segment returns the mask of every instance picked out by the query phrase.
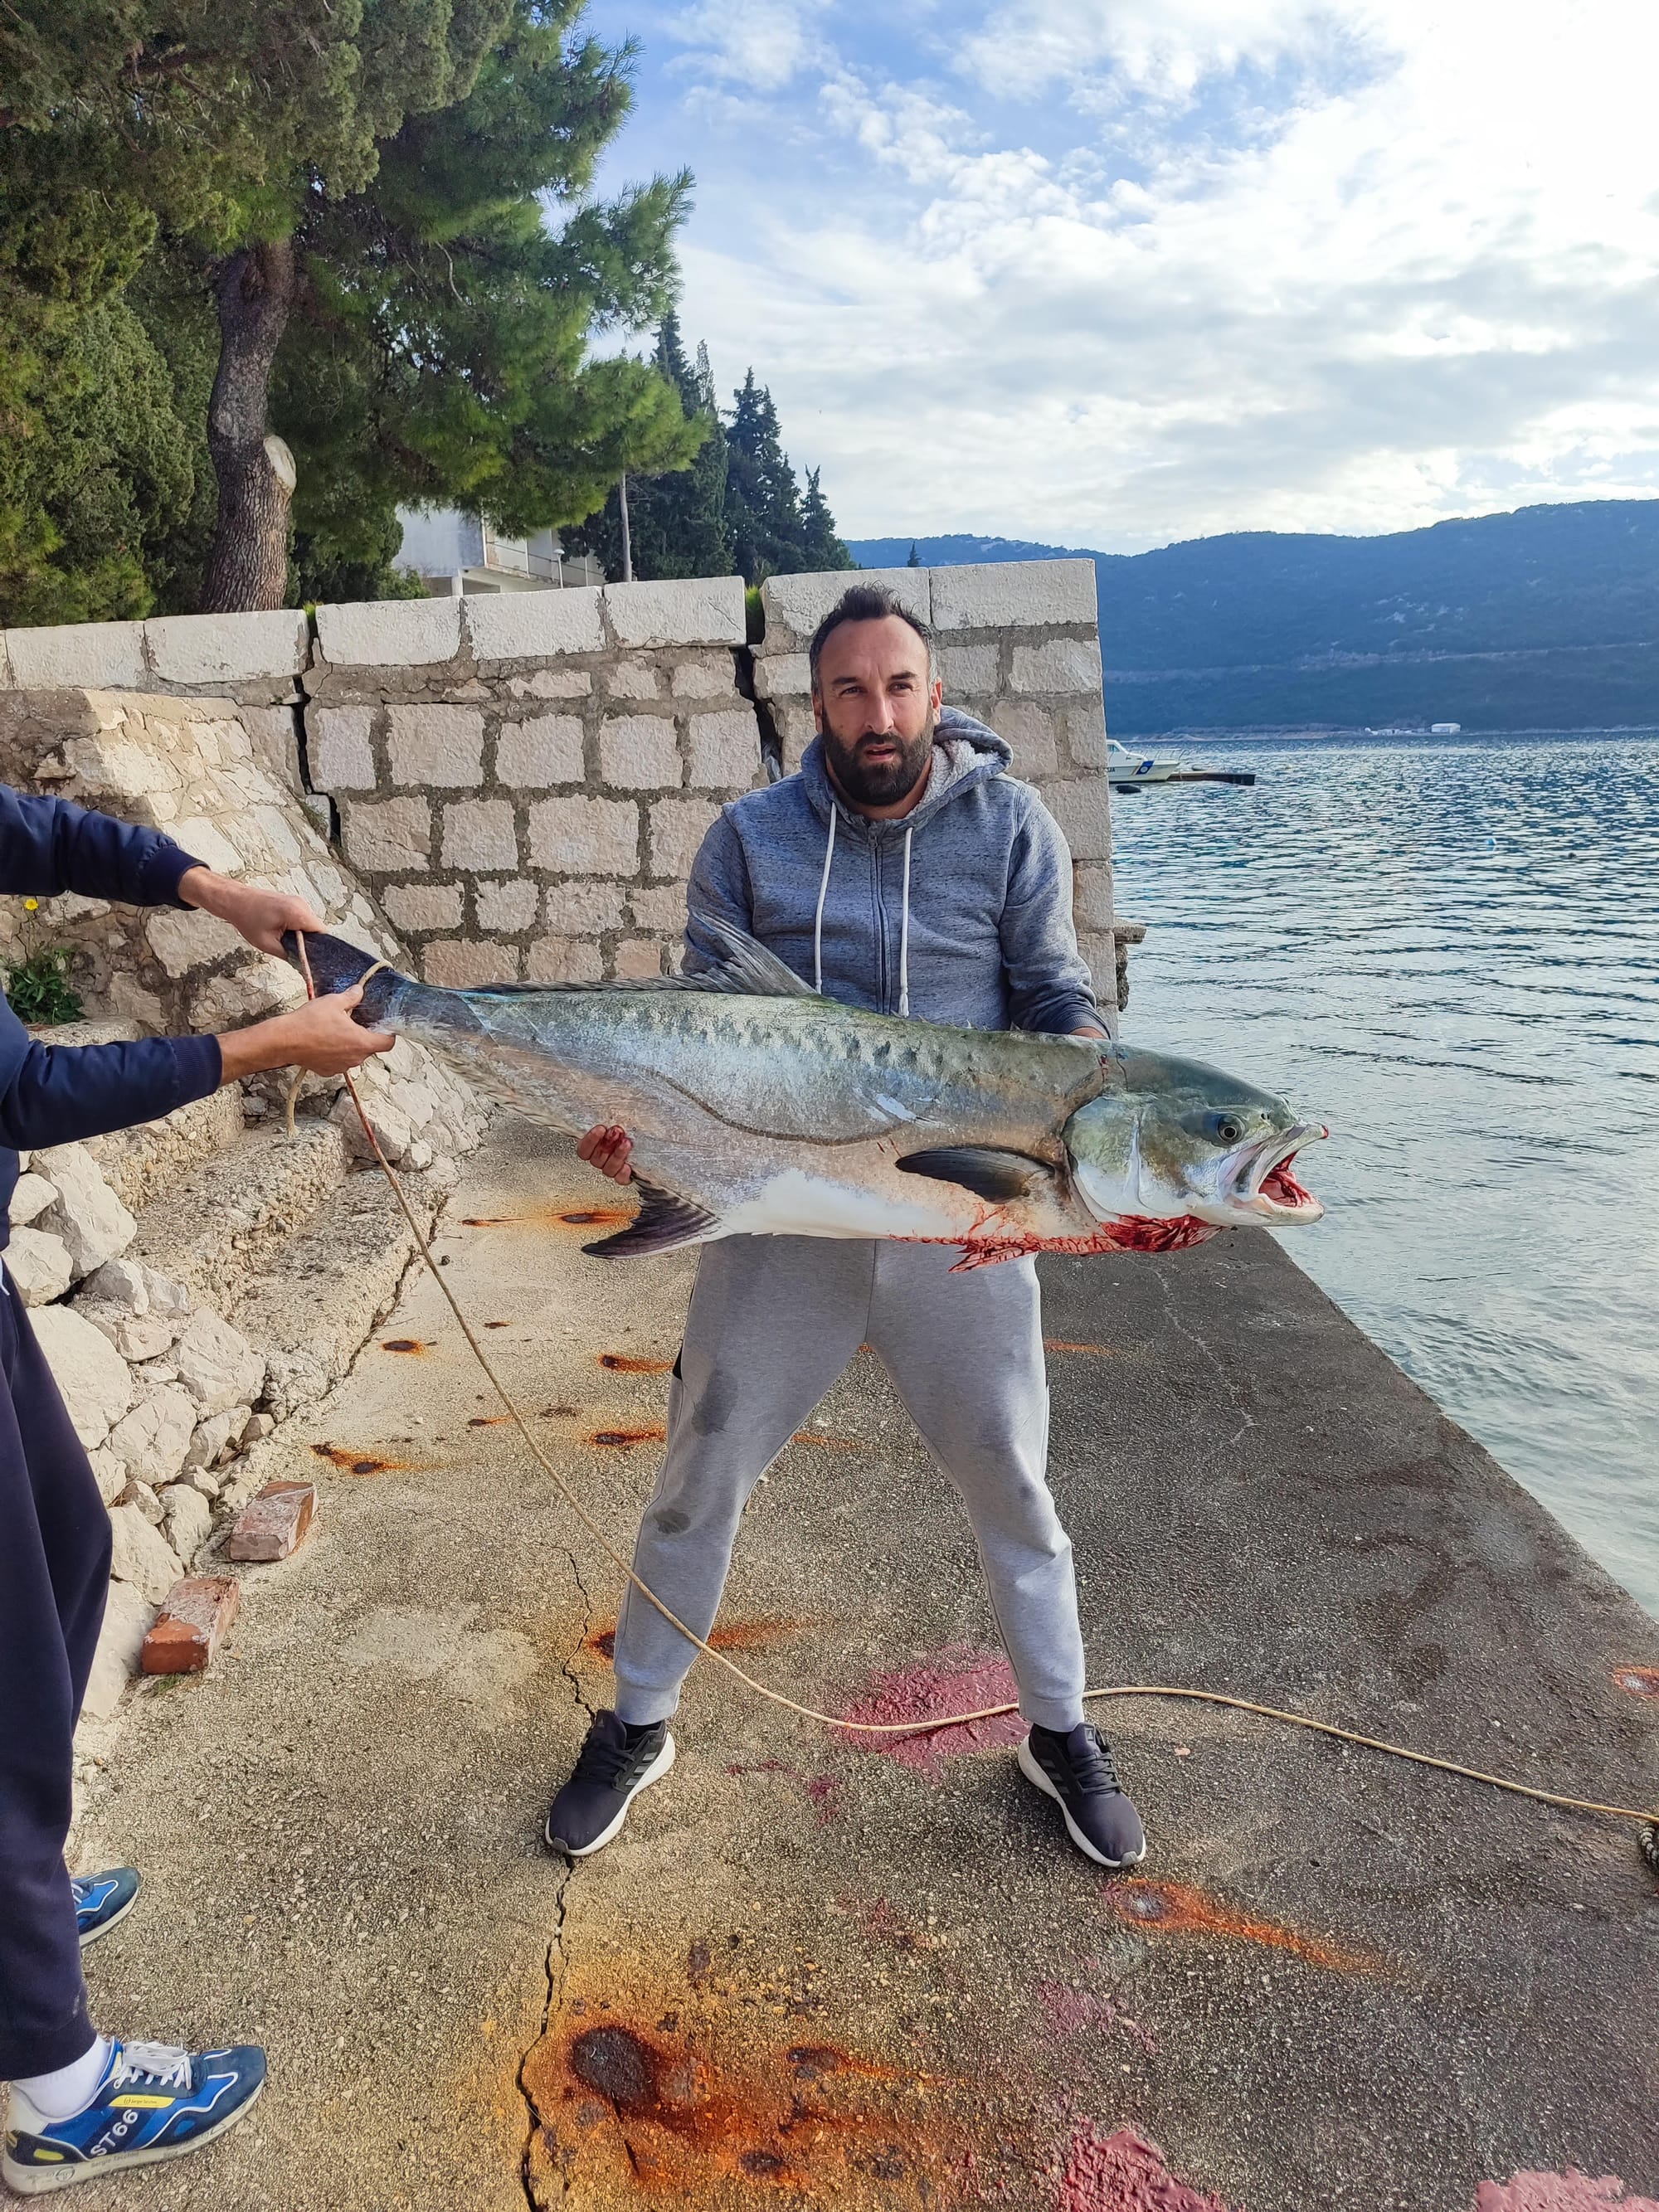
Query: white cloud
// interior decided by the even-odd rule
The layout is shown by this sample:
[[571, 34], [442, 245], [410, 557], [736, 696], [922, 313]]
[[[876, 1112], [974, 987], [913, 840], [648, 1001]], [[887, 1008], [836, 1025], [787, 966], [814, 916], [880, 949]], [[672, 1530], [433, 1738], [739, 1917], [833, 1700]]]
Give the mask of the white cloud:
[[[1567, 0], [1534, 18], [1498, 0], [1022, 0], [992, 10], [963, 46], [957, 87], [902, 82], [828, 49], [832, 15], [786, 8], [799, 90], [775, 110], [791, 142], [771, 192], [745, 191], [741, 232], [700, 221], [687, 240], [685, 320], [737, 374], [750, 359], [771, 384], [796, 458], [820, 463], [840, 520], [850, 532], [971, 528], [1113, 547], [1246, 526], [1384, 530], [1539, 497], [1659, 491], [1659, 216], [1649, 109], [1659, 69], [1659, 14], [1610, 0]], [[1229, 104], [1251, 70], [1255, 111], [1244, 122]], [[732, 57], [750, 17], [722, 12]]]
[[830, 0], [701, 0], [670, 20], [669, 33], [687, 48], [679, 65], [700, 77], [737, 85], [750, 92], [774, 92], [790, 83], [808, 62], [822, 55], [817, 27]]

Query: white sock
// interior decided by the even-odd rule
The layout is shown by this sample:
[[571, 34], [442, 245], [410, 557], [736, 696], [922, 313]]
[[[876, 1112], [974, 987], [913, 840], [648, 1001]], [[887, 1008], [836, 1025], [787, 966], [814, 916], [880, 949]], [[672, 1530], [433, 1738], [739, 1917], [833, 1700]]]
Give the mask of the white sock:
[[61, 2122], [76, 2115], [89, 2105], [108, 2064], [111, 2047], [107, 2040], [96, 2037], [86, 2054], [69, 2065], [40, 2075], [16, 2079], [12, 2085], [15, 2094], [22, 2098], [34, 2116], [46, 2122]]

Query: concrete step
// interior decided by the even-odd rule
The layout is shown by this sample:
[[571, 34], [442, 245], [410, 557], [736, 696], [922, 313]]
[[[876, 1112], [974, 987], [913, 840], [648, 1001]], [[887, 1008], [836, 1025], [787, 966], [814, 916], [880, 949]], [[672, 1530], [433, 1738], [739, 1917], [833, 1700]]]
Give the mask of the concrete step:
[[348, 1177], [350, 1164], [343, 1131], [331, 1122], [301, 1117], [291, 1139], [283, 1126], [245, 1130], [232, 1145], [188, 1168], [143, 1211], [131, 1255], [183, 1285], [193, 1296], [228, 1316], [253, 1277], [276, 1267], [283, 1247], [310, 1223]]
[[[332, 1193], [313, 1222], [285, 1243], [270, 1265], [250, 1279], [226, 1316], [268, 1359], [267, 1403], [279, 1419], [321, 1397], [341, 1376], [394, 1304], [407, 1266], [416, 1257], [414, 1238], [383, 1174], [376, 1168], [359, 1170]], [[399, 1176], [423, 1233], [428, 1235], [452, 1179], [434, 1173]]]
[[157, 1121], [88, 1139], [85, 1143], [116, 1195], [130, 1212], [137, 1216], [162, 1194], [177, 1187], [183, 1176], [205, 1161], [240, 1144], [246, 1132], [240, 1088], [232, 1084]]

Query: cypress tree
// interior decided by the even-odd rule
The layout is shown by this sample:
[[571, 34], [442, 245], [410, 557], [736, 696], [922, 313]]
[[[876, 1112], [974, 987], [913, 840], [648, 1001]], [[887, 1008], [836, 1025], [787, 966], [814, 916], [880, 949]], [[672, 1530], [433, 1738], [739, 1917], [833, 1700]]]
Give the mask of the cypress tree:
[[833, 515], [819, 486], [820, 470], [808, 471], [805, 492], [801, 508], [802, 526], [801, 567], [805, 571], [850, 570], [857, 565], [836, 532]]

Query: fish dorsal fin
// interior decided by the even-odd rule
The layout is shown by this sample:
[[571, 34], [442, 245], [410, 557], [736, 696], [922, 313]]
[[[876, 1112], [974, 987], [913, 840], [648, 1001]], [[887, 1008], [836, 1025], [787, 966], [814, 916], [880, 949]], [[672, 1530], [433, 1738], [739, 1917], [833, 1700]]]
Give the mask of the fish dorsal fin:
[[661, 1252], [703, 1239], [716, 1222], [716, 1217], [694, 1202], [635, 1176], [634, 1182], [641, 1194], [640, 1209], [629, 1228], [582, 1247], [586, 1254], [608, 1259], [629, 1257]]
[[763, 997], [817, 999], [820, 996], [780, 958], [747, 933], [711, 914], [696, 917], [699, 932], [714, 939], [720, 955], [719, 965], [705, 973], [582, 983], [502, 983], [471, 988], [460, 994], [471, 1000], [578, 994], [702, 992]]

